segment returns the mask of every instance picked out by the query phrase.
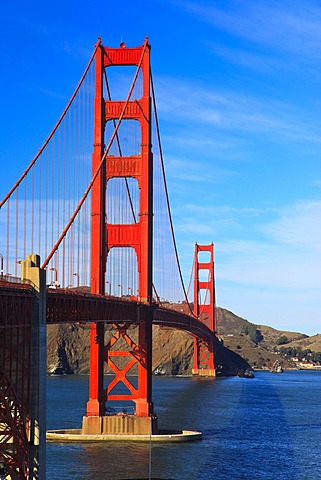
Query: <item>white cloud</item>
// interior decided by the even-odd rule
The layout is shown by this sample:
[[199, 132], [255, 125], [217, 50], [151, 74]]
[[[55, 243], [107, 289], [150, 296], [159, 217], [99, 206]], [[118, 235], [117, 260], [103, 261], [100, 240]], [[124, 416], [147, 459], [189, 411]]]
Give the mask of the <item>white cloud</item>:
[[232, 63], [240, 65], [259, 71], [266, 72], [270, 72], [277, 67], [278, 68], [284, 68], [284, 63], [280, 60], [271, 58], [265, 54], [258, 54], [255, 52], [251, 52], [248, 50], [244, 50], [240, 48], [230, 48], [225, 45], [221, 45], [213, 41], [209, 41], [205, 43], [207, 43], [210, 49], [213, 54], [219, 56]]
[[[216, 285], [218, 305], [231, 310], [255, 323], [270, 325], [279, 328], [313, 334], [321, 330], [319, 324], [321, 309], [321, 248], [320, 244], [321, 232], [320, 216], [321, 212], [321, 201], [307, 200], [288, 205], [278, 210], [263, 206], [256, 209], [239, 209], [227, 206], [222, 208], [197, 205], [186, 206], [186, 210], [192, 212], [191, 217], [183, 216], [177, 231], [179, 238], [184, 238], [180, 251], [186, 253], [182, 257], [185, 262], [191, 254], [192, 233], [197, 236], [197, 241], [207, 243], [213, 240], [215, 245]], [[186, 263], [185, 273], [187, 279], [190, 269], [190, 264]], [[269, 211], [269, 218], [274, 215], [274, 220], [263, 221]], [[233, 237], [228, 233], [233, 231]]]
[[320, 259], [321, 253], [321, 224], [320, 220], [321, 210], [321, 201], [302, 201], [294, 205], [284, 208], [278, 220], [262, 227], [262, 231], [266, 233], [271, 239], [285, 246], [289, 245], [297, 248], [301, 250], [311, 251], [318, 254]]
[[233, 171], [214, 165], [209, 161], [205, 161], [204, 159], [196, 160], [183, 159], [175, 158], [176, 159], [167, 158], [167, 164], [166, 171], [170, 172], [171, 181], [178, 180], [182, 187], [186, 188], [185, 180], [189, 182], [189, 189], [193, 189], [198, 188], [205, 183], [213, 185], [219, 182], [224, 178], [235, 175]]
[[232, 5], [224, 6], [224, 10], [215, 6], [210, 2], [176, 2], [181, 7], [200, 20], [227, 32], [233, 36], [239, 37], [254, 44], [272, 49], [278, 52], [282, 51], [288, 54], [299, 55], [311, 60], [320, 59], [321, 43], [321, 32], [320, 28], [321, 18], [321, 9], [319, 3], [311, 1], [297, 2], [270, 0], [269, 2], [261, 0], [254, 2], [247, 0], [236, 0]]
[[320, 329], [319, 325], [321, 308], [321, 275], [320, 271], [321, 259], [321, 250], [320, 246], [321, 230], [320, 220], [321, 202], [303, 202], [284, 208], [277, 219], [260, 228], [267, 236], [261, 241], [228, 241], [217, 246], [217, 265], [218, 293], [220, 297], [220, 285], [222, 285], [221, 296], [224, 300], [231, 299], [231, 304], [227, 304], [227, 308], [234, 306], [238, 314], [243, 311], [253, 321], [290, 330], [296, 330], [311, 334], [317, 333]]
[[[245, 285], [267, 287], [291, 288], [296, 291], [309, 288], [321, 287], [321, 274], [316, 265], [321, 265], [321, 225], [319, 220], [321, 212], [321, 201], [303, 201], [284, 207], [278, 211], [270, 209], [270, 214], [274, 212], [275, 220], [265, 223], [261, 223], [268, 210], [263, 208], [238, 210], [234, 207], [213, 208], [198, 206], [186, 207], [194, 213], [191, 217], [199, 220], [190, 225], [185, 217], [181, 227], [182, 231], [191, 231], [202, 232], [201, 225], [207, 224], [206, 233], [212, 229], [212, 236], [219, 234], [219, 239], [216, 243], [217, 255], [222, 265], [221, 272], [223, 279]], [[230, 228], [234, 225], [234, 234], [233, 239], [225, 237], [229, 229], [219, 231], [219, 226], [225, 224]], [[236, 232], [235, 225], [240, 227], [238, 237]], [[248, 228], [250, 218], [252, 227]]]
[[[212, 134], [213, 138], [218, 135], [218, 131], [228, 131], [233, 132], [233, 138], [236, 138], [243, 133], [264, 134], [273, 142], [287, 142], [291, 140], [320, 144], [320, 121], [318, 117], [314, 118], [313, 112], [300, 110], [291, 105], [272, 98], [254, 96], [227, 90], [223, 90], [219, 87], [211, 85], [204, 85], [200, 82], [190, 81], [191, 82], [170, 78], [157, 79], [158, 103], [158, 111], [160, 115], [166, 115], [166, 121], [179, 123], [182, 128], [192, 123], [194, 132], [198, 127], [200, 131], [206, 126], [207, 143], [211, 137], [211, 128], [213, 128]], [[189, 142], [192, 135], [188, 135], [186, 141]]]

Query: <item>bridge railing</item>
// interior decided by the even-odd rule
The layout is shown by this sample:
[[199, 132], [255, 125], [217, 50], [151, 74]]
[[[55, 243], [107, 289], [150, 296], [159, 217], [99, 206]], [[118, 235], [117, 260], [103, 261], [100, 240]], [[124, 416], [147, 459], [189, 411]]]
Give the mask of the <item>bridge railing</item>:
[[34, 290], [35, 289], [35, 285], [34, 284], [31, 280], [27, 279], [21, 279], [20, 277], [16, 277], [11, 275], [0, 275], [0, 285], [2, 288], [8, 286], [6, 287], [11, 287], [25, 289], [30, 289], [31, 286]]

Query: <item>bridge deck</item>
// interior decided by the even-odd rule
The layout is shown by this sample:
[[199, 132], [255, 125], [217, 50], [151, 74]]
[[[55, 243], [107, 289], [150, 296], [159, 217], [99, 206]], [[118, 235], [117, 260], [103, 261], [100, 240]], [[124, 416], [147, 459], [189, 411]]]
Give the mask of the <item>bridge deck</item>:
[[[78, 292], [65, 289], [47, 289], [46, 305], [47, 317], [47, 324], [68, 323], [72, 323], [79, 322], [83, 323], [102, 322], [111, 324], [116, 323], [130, 322], [134, 324], [138, 324], [146, 321], [151, 309], [152, 311], [153, 324], [184, 330], [201, 339], [208, 343], [213, 338], [214, 334], [206, 325], [195, 317], [174, 309], [166, 308], [156, 303], [151, 306], [132, 300], [127, 300], [116, 297], [95, 295], [88, 293]], [[0, 282], [0, 293], [2, 305], [6, 302], [9, 297], [16, 296], [29, 297], [34, 291], [31, 285], [6, 282]]]

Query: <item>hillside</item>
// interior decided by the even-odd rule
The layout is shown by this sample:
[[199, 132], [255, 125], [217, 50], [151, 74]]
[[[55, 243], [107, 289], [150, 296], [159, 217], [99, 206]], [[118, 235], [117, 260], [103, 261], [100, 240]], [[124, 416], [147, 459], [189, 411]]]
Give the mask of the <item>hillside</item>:
[[225, 309], [217, 308], [217, 315], [218, 334], [223, 340], [226, 347], [236, 352], [249, 362], [253, 368], [266, 369], [270, 369], [276, 360], [285, 368], [293, 368], [293, 362], [286, 359], [280, 354], [280, 350], [283, 340], [294, 342], [301, 342], [310, 337], [301, 333], [278, 330], [268, 326], [260, 325], [256, 325], [244, 319]]
[[[245, 367], [240, 358], [229, 352], [230, 350], [240, 356], [255, 368], [270, 368], [277, 359], [284, 368], [293, 368], [293, 362], [280, 354], [280, 347], [300, 348], [304, 350], [309, 349], [314, 352], [321, 352], [321, 335], [310, 337], [300, 333], [280, 331], [267, 326], [255, 325], [227, 310], [222, 308], [217, 308], [217, 320], [218, 334], [227, 350], [225, 360], [228, 365], [228, 374], [236, 374], [237, 370]], [[85, 324], [48, 325], [47, 334], [47, 367], [49, 372], [60, 363], [66, 373], [88, 373], [89, 365], [89, 325]], [[153, 326], [153, 369], [160, 373], [173, 375], [180, 374], [191, 374], [193, 354], [193, 338], [187, 333], [171, 329]], [[111, 333], [107, 331], [105, 341], [109, 340]], [[135, 330], [132, 335], [135, 339]]]
[[[48, 372], [52, 372], [58, 365], [62, 368], [63, 372], [68, 374], [73, 373], [86, 374], [89, 370], [89, 326], [85, 324], [65, 324], [63, 325], [49, 325], [47, 331], [47, 368]], [[152, 368], [157, 374], [178, 375], [188, 375], [192, 373], [193, 353], [193, 337], [186, 332], [155, 326], [153, 328], [153, 363]], [[238, 371], [247, 369], [250, 366], [239, 356], [223, 347], [217, 354], [217, 361], [224, 366], [222, 374], [227, 375], [235, 375]], [[130, 333], [131, 338], [136, 342], [137, 334], [137, 330], [133, 327]], [[107, 343], [111, 337], [111, 332], [107, 331], [105, 335], [105, 343]], [[110, 373], [106, 365], [105, 373]], [[121, 366], [121, 360], [119, 360], [119, 366]], [[130, 373], [136, 373], [134, 369]]]
[[304, 350], [310, 349], [314, 352], [321, 352], [321, 334], [318, 334], [313, 336], [298, 340], [294, 339], [285, 345], [287, 347], [298, 347]]

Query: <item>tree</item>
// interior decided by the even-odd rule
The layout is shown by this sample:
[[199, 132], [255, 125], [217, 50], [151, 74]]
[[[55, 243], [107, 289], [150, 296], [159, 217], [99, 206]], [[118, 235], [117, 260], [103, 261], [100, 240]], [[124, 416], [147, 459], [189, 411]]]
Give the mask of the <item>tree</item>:
[[282, 345], [290, 342], [289, 341], [289, 340], [286, 335], [283, 335], [277, 339], [276, 344], [278, 345]]
[[246, 335], [250, 334], [249, 333], [249, 326], [246, 324], [243, 328], [243, 333]]
[[260, 330], [259, 330], [254, 327], [250, 329], [249, 333], [249, 337], [251, 340], [252, 341], [257, 344], [263, 340], [263, 335], [262, 335]]
[[245, 326], [244, 324], [243, 330], [242, 330], [244, 334], [249, 336], [250, 340], [257, 344], [263, 340], [263, 335], [262, 335], [260, 330], [257, 329], [255, 325], [247, 324]]

